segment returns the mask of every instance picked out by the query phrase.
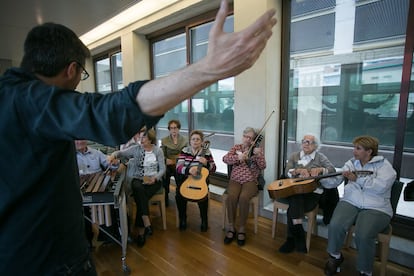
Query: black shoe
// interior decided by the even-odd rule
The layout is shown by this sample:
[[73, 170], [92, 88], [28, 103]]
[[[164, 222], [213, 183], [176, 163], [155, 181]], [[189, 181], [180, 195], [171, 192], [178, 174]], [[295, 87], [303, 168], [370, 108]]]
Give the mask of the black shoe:
[[298, 252], [303, 253], [307, 253], [306, 238], [305, 232], [303, 229], [303, 228], [302, 224], [296, 224], [298, 225], [294, 225], [292, 229], [292, 233], [294, 238], [295, 250]]
[[137, 246], [139, 247], [143, 247], [145, 244], [145, 240], [146, 242], [145, 237], [145, 235], [138, 235], [137, 240]]
[[186, 230], [187, 227], [186, 220], [180, 220], [179, 225], [179, 230], [182, 231]]
[[[226, 235], [224, 240], [224, 244], [230, 244], [234, 239], [236, 234], [235, 231], [228, 231]], [[231, 237], [229, 237], [229, 234], [231, 234]]]
[[294, 238], [292, 237], [288, 237], [284, 244], [280, 247], [278, 251], [281, 253], [285, 253], [285, 254], [293, 252], [295, 249], [295, 245]]
[[335, 274], [340, 271], [340, 266], [344, 260], [342, 253], [339, 259], [338, 259], [330, 255], [329, 254], [329, 258], [326, 264], [325, 265], [324, 271], [326, 276], [330, 276]]
[[237, 242], [239, 246], [244, 246], [246, 241], [246, 234], [244, 233], [238, 233], [237, 236]]
[[207, 221], [202, 221], [200, 228], [201, 232], [206, 232], [208, 228], [208, 224]]
[[303, 253], [307, 253], [306, 239], [305, 236], [300, 236], [302, 237], [295, 238], [294, 243], [295, 241], [295, 248], [296, 252]]
[[144, 236], [150, 236], [154, 233], [153, 232], [151, 225], [150, 225], [146, 227], [145, 226]]

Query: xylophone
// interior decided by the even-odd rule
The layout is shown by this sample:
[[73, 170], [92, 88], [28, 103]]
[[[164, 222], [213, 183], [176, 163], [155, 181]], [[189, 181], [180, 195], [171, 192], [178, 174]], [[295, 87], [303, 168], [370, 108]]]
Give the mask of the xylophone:
[[91, 207], [91, 218], [85, 217], [87, 219], [91, 222], [100, 225], [104, 224], [108, 226], [112, 225], [111, 212], [111, 205], [113, 205], [115, 209], [119, 209], [119, 217], [121, 241], [118, 240], [100, 227], [98, 228], [109, 236], [122, 247], [122, 255], [121, 259], [123, 271], [128, 273], [131, 271], [126, 264], [126, 257], [127, 245], [128, 229], [126, 203], [126, 196], [124, 184], [125, 183], [126, 167], [122, 164], [117, 171], [113, 172], [109, 171], [102, 172], [95, 174], [80, 176], [80, 188], [83, 198], [83, 205]]
[[82, 175], [80, 177], [81, 190], [83, 198], [84, 205], [89, 205], [91, 209], [91, 219], [93, 223], [100, 225], [104, 224], [108, 227], [112, 225], [111, 211], [111, 207], [114, 203], [114, 193], [118, 185], [122, 185], [121, 181], [119, 181], [120, 173], [107, 170], [107, 171], [100, 172], [92, 174]]

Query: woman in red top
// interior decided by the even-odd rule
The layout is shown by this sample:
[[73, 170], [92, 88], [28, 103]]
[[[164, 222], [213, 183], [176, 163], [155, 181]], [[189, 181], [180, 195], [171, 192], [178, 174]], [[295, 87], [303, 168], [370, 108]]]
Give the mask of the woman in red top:
[[[226, 202], [225, 202], [228, 214], [228, 230], [223, 243], [228, 244], [232, 242], [236, 235], [234, 222], [235, 222], [237, 211], [237, 205], [239, 205], [240, 210], [239, 221], [239, 225], [237, 237], [238, 245], [243, 246], [246, 240], [245, 226], [248, 216], [250, 199], [258, 193], [258, 177], [261, 171], [266, 168], [266, 162], [264, 156], [263, 149], [259, 147], [252, 148], [257, 135], [256, 130], [248, 126], [243, 132], [242, 144], [236, 144], [231, 149], [223, 158], [223, 162], [232, 166], [232, 169], [227, 189], [228, 196]], [[248, 153], [251, 148], [251, 154]]]

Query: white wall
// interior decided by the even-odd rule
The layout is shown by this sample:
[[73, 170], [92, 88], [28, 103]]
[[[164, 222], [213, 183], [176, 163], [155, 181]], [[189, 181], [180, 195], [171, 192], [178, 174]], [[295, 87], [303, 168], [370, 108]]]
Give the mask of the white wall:
[[[256, 128], [261, 128], [266, 120], [270, 115], [274, 111], [264, 129], [265, 137], [265, 153], [267, 164], [265, 174], [266, 184], [276, 179], [278, 163], [279, 137], [280, 92], [281, 58], [281, 1], [277, 0], [258, 0], [254, 1], [234, 0], [234, 17], [235, 31], [239, 31], [247, 26], [263, 13], [271, 8], [275, 8], [277, 12], [276, 16], [278, 23], [274, 28], [272, 37], [268, 43], [262, 55], [253, 67], [241, 74], [235, 78], [235, 142], [241, 142], [242, 132], [247, 125]], [[264, 192], [265, 200], [268, 199], [268, 193]]]

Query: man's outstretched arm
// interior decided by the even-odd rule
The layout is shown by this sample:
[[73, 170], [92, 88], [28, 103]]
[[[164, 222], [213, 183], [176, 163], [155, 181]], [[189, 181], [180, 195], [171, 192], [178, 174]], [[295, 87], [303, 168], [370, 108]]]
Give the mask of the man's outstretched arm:
[[238, 75], [240, 73], [251, 67], [259, 57], [272, 33], [272, 28], [276, 23], [275, 14], [275, 10], [270, 10], [265, 13], [249, 26], [240, 32], [226, 33], [223, 30], [223, 26], [228, 13], [228, 5], [227, 0], [222, 0], [221, 5], [209, 35], [208, 49], [207, 54], [204, 58], [199, 61], [173, 73], [165, 77], [150, 81], [143, 85], [137, 96], [137, 101], [143, 112], [149, 115], [155, 116], [163, 114], [184, 100], [195, 94], [199, 91], [219, 80]]

